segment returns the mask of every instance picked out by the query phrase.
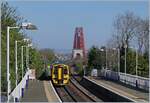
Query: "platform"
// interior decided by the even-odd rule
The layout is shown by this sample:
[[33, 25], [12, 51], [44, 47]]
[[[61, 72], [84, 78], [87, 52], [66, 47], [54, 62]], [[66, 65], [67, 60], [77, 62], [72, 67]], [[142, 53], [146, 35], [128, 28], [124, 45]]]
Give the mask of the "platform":
[[87, 76], [89, 77], [84, 77], [87, 79], [105, 88], [114, 92], [118, 94], [126, 97], [131, 99], [132, 100], [136, 102], [148, 102], [149, 100], [149, 93], [142, 91], [135, 90], [124, 86], [120, 84], [110, 81], [98, 78], [99, 79], [91, 77]]
[[29, 83], [29, 85], [27, 89], [26, 87], [23, 98], [22, 97], [20, 101], [23, 102], [59, 102], [59, 99], [55, 93], [55, 92], [52, 85], [50, 81], [44, 81], [34, 80], [30, 80]]
[[46, 96], [48, 100], [48, 102], [61, 102], [61, 100], [57, 93], [56, 92], [51, 82], [52, 81], [44, 81], [44, 85]]

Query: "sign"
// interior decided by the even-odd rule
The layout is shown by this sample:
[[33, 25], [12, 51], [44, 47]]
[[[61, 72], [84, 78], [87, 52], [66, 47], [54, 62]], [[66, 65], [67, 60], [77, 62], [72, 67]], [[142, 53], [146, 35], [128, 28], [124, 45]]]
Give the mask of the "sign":
[[35, 79], [36, 78], [35, 75], [35, 69], [30, 69], [29, 78], [30, 79]]

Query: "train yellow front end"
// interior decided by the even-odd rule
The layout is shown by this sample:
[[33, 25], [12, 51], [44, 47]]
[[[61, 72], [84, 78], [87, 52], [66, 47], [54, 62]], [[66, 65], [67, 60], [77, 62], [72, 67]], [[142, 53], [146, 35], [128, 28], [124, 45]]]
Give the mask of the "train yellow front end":
[[52, 74], [51, 73], [52, 77], [52, 81], [54, 85], [62, 86], [68, 84], [69, 83], [70, 73], [70, 69], [68, 65], [62, 64], [53, 64], [51, 72]]

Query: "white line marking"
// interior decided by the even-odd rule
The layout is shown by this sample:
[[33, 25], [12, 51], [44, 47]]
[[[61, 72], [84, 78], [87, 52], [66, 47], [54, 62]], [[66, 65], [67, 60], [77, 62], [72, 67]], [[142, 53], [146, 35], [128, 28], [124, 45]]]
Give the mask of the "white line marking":
[[58, 99], [60, 103], [62, 103], [62, 101], [58, 95], [55, 89], [54, 90], [54, 86], [53, 86], [51, 81], [50, 80], [50, 84], [54, 92]]
[[[117, 94], [122, 96], [123, 97], [124, 97], [134, 102], [138, 102], [137, 101], [133, 99], [121, 94], [116, 91], [113, 90], [108, 87], [106, 87], [101, 84], [100, 84], [93, 80], [91, 80], [87, 77], [84, 76], [84, 78], [94, 83], [100, 85], [98, 86], [102, 86], [104, 88], [109, 89], [107, 90], [112, 91]], [[143, 102], [147, 102], [147, 101], [139, 99]], [[132, 95], [132, 97], [136, 97], [134, 96]], [[134, 98], [137, 99], [139, 97]], [[128, 94], [127, 92], [126, 94]], [[103, 82], [103, 84], [104, 84], [104, 83]], [[131, 94], [130, 95], [131, 97]]]

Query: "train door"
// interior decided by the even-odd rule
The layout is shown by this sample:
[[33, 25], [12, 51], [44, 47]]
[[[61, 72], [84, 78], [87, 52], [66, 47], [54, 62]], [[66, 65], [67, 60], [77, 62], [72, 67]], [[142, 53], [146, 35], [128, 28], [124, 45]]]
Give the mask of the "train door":
[[68, 81], [69, 77], [69, 71], [67, 66], [64, 66], [63, 73], [64, 77], [63, 75], [64, 83], [65, 85]]

